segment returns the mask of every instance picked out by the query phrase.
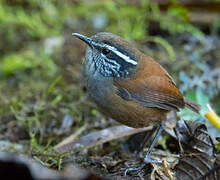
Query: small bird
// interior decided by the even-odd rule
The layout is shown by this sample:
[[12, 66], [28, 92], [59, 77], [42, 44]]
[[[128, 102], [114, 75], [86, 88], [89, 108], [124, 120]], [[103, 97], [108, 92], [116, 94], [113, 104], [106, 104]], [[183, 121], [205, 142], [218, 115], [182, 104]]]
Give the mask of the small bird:
[[131, 44], [120, 37], [114, 34], [106, 32], [101, 32], [89, 37], [76, 33], [71, 34], [83, 41], [87, 44], [86, 53], [86, 58], [84, 64], [84, 74], [89, 95], [91, 98], [97, 105], [100, 111], [125, 125], [135, 128], [141, 128], [151, 125], [155, 125], [159, 127], [152, 143], [145, 157], [144, 162], [147, 163], [152, 162], [150, 159], [150, 154], [164, 127], [167, 119], [166, 115], [170, 110], [179, 111], [180, 108], [186, 107], [199, 114], [200, 107], [199, 105], [187, 99], [182, 95], [171, 76], [168, 73], [163, 67], [149, 56], [141, 52]]

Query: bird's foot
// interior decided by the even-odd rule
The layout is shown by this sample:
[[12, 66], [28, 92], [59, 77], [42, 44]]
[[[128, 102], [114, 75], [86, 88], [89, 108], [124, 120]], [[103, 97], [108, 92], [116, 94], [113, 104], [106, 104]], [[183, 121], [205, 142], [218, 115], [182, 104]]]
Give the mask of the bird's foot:
[[134, 172], [136, 174], [137, 174], [144, 168], [145, 164], [144, 163], [136, 167], [127, 167], [124, 173], [124, 176], [126, 176], [131, 173]]
[[128, 162], [125, 164], [126, 166], [124, 173], [124, 176], [129, 176], [127, 175], [134, 177], [139, 177], [141, 180], [145, 178], [143, 177], [148, 173], [146, 172], [150, 170], [148, 169], [152, 167], [148, 166], [150, 165], [143, 162], [140, 163], [140, 162], [134, 164], [134, 162]]
[[[153, 164], [162, 163], [162, 161], [156, 160], [152, 160], [148, 158], [146, 158], [145, 157], [144, 162], [139, 163], [135, 165], [134, 164], [133, 162], [128, 162], [124, 165], [126, 165], [126, 168], [124, 172], [124, 176], [131, 175], [129, 176], [133, 176], [140, 177], [140, 179], [145, 179], [143, 178], [146, 173], [147, 175], [147, 171], [149, 171], [150, 170], [152, 166], [150, 165]], [[134, 167], [131, 167], [132, 166]]]
[[147, 155], [144, 160], [144, 163], [149, 164], [158, 164], [162, 163], [162, 160], [154, 160], [150, 159]]

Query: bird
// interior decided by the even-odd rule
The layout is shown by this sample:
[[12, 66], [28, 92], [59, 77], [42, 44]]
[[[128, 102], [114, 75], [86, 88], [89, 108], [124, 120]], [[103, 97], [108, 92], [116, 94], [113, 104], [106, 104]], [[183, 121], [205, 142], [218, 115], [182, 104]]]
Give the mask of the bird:
[[199, 114], [200, 106], [183, 96], [173, 79], [163, 67], [151, 57], [140, 51], [132, 44], [126, 41], [119, 36], [108, 32], [99, 32], [90, 37], [77, 33], [72, 33], [72, 35], [83, 41], [87, 44], [85, 58], [83, 65], [84, 76], [89, 96], [97, 105], [98, 109], [103, 113], [121, 123], [130, 127], [137, 128], [142, 128], [152, 125], [157, 127], [157, 131], [152, 143], [149, 148], [147, 154], [146, 154], [143, 162], [148, 163], [152, 162], [150, 156], [153, 148], [166, 124], [167, 118], [167, 113], [171, 111], [178, 111], [185, 107]]

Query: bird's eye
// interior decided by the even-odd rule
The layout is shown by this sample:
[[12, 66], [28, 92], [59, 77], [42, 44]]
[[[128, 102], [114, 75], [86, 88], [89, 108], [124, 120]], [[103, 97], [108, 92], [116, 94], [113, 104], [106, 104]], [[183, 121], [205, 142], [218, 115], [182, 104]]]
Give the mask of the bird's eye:
[[106, 48], [103, 48], [102, 51], [103, 54], [106, 55], [110, 53], [110, 50]]

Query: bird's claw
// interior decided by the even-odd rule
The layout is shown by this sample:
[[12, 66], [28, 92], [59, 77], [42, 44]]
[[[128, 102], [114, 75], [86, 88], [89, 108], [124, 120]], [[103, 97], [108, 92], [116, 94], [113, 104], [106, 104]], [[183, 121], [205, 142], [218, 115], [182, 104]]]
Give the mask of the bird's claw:
[[133, 168], [131, 167], [126, 169], [124, 173], [124, 176], [127, 176], [128, 173], [134, 171], [140, 172], [139, 171], [144, 167], [143, 163], [141, 166]]
[[144, 163], [149, 164], [158, 164], [163, 162], [159, 160], [151, 160], [151, 159], [147, 157], [144, 159]]
[[132, 172], [136, 172], [135, 175], [141, 177], [141, 171], [145, 169], [144, 168], [149, 164], [152, 164], [161, 163], [160, 161], [156, 160], [152, 160], [148, 158], [145, 158], [143, 163], [141, 163], [141, 165], [134, 167], [129, 167], [129, 166], [127, 163], [127, 167], [124, 173], [124, 176], [126, 176], [130, 173]]
[[136, 175], [140, 177], [140, 171], [143, 170], [143, 169], [146, 164], [144, 163], [143, 163], [137, 167], [130, 167], [125, 170], [124, 175], [125, 176], [126, 176], [131, 172], [136, 172]]

